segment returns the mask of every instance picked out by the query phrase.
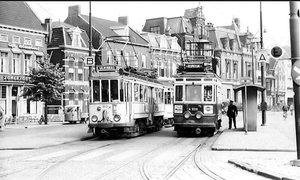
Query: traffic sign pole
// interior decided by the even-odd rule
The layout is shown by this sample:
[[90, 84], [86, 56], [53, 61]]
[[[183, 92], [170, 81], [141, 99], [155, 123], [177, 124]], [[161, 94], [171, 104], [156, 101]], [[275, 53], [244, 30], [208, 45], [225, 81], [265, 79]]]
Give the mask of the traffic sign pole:
[[[294, 67], [298, 64], [300, 55], [300, 50], [299, 52], [300, 46], [300, 42], [299, 44], [300, 38], [300, 34], [299, 27], [300, 23], [299, 22], [299, 18], [297, 14], [297, 12], [299, 12], [297, 2], [295, 1], [291, 1], [289, 2], [290, 6], [290, 27], [291, 57], [293, 70], [292, 68], [292, 74], [296, 73]], [[294, 100], [295, 118], [296, 138], [297, 156], [297, 160], [293, 161], [295, 165], [300, 166], [300, 110], [299, 112], [300, 106], [300, 85], [296, 83], [295, 79], [293, 76], [293, 80]]]

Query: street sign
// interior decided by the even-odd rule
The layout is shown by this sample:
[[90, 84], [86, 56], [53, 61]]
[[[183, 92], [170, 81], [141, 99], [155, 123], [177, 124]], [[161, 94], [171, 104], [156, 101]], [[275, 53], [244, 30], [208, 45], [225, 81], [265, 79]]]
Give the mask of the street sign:
[[95, 58], [92, 56], [89, 56], [85, 57], [85, 60], [86, 66], [94, 66], [95, 64]]
[[300, 85], [300, 60], [298, 60], [293, 64], [292, 68], [292, 72], [291, 73], [293, 80], [296, 84]]
[[282, 48], [278, 46], [274, 46], [271, 50], [271, 53], [270, 53], [273, 58], [278, 59], [282, 56], [283, 52]]
[[267, 57], [268, 54], [266, 50], [267, 49], [258, 49], [257, 52], [258, 62], [267, 62], [267, 59], [268, 55]]

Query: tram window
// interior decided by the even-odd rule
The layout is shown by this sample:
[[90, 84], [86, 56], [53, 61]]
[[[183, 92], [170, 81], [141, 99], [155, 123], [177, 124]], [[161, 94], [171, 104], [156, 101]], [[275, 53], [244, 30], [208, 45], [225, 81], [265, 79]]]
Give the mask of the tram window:
[[92, 80], [93, 86], [93, 102], [100, 101], [100, 84], [99, 80], [94, 80], [93, 82]]
[[176, 86], [175, 93], [176, 93], [175, 96], [175, 100], [178, 101], [183, 101], [183, 88], [181, 84], [180, 86]]
[[111, 85], [110, 89], [111, 95], [111, 101], [117, 101], [118, 99], [118, 80], [111, 80]]
[[165, 92], [165, 104], [171, 104], [171, 93], [169, 92]]
[[186, 100], [189, 101], [201, 101], [201, 85], [187, 85], [186, 88]]
[[140, 102], [143, 102], [144, 100], [144, 85], [140, 85]]
[[212, 85], [205, 85], [204, 88], [204, 101], [212, 101]]
[[139, 101], [139, 84], [135, 83], [134, 86], [134, 101], [137, 102]]
[[109, 102], [109, 93], [108, 80], [103, 80], [101, 81], [102, 85], [101, 87], [102, 89], [101, 88], [102, 95], [102, 102]]
[[123, 87], [123, 82], [121, 79], [120, 84], [120, 101], [123, 102], [124, 102], [124, 88], [123, 90], [124, 86]]
[[147, 102], [148, 102], [148, 88], [149, 87], [145, 86], [144, 91], [144, 101]]

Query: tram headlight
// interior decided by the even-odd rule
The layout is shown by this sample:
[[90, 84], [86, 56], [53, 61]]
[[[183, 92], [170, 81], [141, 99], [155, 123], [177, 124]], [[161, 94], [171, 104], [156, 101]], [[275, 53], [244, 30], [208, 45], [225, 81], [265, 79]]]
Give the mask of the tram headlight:
[[114, 115], [113, 119], [115, 122], [119, 122], [121, 120], [121, 116], [117, 114], [115, 115]]
[[97, 122], [98, 121], [98, 117], [95, 115], [94, 114], [91, 118], [92, 122]]
[[202, 112], [196, 112], [195, 116], [198, 120], [199, 119], [203, 116]]
[[190, 118], [191, 114], [191, 113], [187, 111], [187, 112], [184, 113], [184, 118], [186, 119]]
[[98, 106], [97, 109], [97, 111], [101, 111], [101, 106]]

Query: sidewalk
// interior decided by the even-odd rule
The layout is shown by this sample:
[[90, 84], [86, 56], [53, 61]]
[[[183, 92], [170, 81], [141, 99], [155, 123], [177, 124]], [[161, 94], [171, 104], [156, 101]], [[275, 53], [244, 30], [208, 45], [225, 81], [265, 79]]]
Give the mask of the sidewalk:
[[[228, 163], [233, 164], [241, 168], [272, 179], [300, 179], [300, 167], [294, 166], [291, 165], [290, 161], [297, 159], [296, 143], [295, 122], [294, 116], [289, 115], [285, 122], [282, 117], [282, 112], [276, 112], [266, 111], [266, 125], [261, 127], [261, 111], [257, 115], [257, 131], [249, 131], [246, 134], [243, 127], [243, 113], [239, 112], [237, 119], [237, 129], [228, 129], [228, 118], [224, 116], [222, 124], [221, 134], [212, 146], [212, 151], [245, 151], [245, 156], [237, 156], [231, 159], [228, 159]], [[248, 151], [251, 155], [246, 154]]]

